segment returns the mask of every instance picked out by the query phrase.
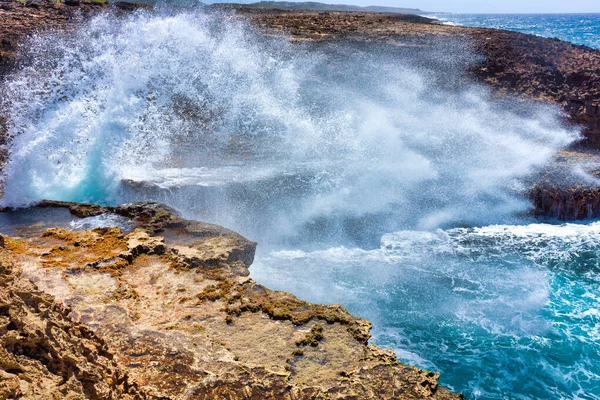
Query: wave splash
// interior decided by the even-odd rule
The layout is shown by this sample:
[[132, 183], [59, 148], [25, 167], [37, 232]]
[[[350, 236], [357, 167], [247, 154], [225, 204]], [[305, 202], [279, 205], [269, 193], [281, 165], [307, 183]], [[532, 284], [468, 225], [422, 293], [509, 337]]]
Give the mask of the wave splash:
[[167, 12], [163, 10], [121, 18], [108, 14], [93, 19], [72, 35], [35, 36], [26, 48], [23, 67], [7, 79], [4, 97], [10, 112], [9, 131], [14, 138], [5, 175], [5, 205], [23, 205], [42, 198], [109, 203], [142, 198], [148, 194], [123, 195], [123, 180], [153, 182], [163, 193], [154, 197], [181, 208], [185, 215], [227, 225], [263, 242], [317, 231], [314, 240], [370, 234], [377, 241], [381, 234], [405, 227], [427, 229], [454, 223], [483, 223], [505, 220], [528, 206], [522, 195], [523, 179], [545, 164], [557, 149], [576, 139], [576, 131], [561, 128], [555, 109], [493, 100], [483, 88], [467, 83], [462, 71], [470, 59], [464, 43], [433, 45], [424, 50], [357, 42], [293, 45], [284, 40], [263, 38], [241, 21], [222, 15], [207, 15], [201, 11]]

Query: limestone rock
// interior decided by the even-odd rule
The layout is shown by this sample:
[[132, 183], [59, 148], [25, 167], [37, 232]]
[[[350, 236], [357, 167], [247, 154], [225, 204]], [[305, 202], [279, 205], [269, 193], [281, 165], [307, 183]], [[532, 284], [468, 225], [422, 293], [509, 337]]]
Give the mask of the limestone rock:
[[137, 203], [108, 209], [81, 206], [70, 203], [54, 203], [55, 207], [67, 207], [75, 212], [117, 212], [130, 218], [137, 228], [127, 235], [118, 228], [104, 228], [75, 232], [53, 228], [40, 233], [34, 230], [25, 238], [3, 240], [0, 283], [0, 394], [6, 398], [22, 393], [28, 398], [68, 398], [255, 399], [355, 398], [360, 399], [460, 399], [437, 384], [438, 375], [399, 363], [394, 353], [368, 344], [370, 323], [352, 316], [339, 305], [320, 305], [304, 302], [289, 293], [269, 290], [247, 277], [256, 244], [225, 228], [182, 219], [161, 204]]
[[121, 367], [116, 363], [105, 342], [85, 326], [74, 321], [69, 315], [70, 309], [55, 300], [52, 296], [41, 291], [29, 280], [23, 276], [17, 263], [13, 258], [14, 252], [0, 247], [0, 343], [0, 399], [22, 398], [29, 399], [145, 399], [152, 398], [135, 384]]

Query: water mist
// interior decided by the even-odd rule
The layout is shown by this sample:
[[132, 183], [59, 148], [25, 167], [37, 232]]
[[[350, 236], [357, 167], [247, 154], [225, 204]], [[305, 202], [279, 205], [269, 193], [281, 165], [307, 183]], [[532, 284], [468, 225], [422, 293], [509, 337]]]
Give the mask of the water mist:
[[446, 224], [500, 221], [526, 208], [520, 180], [548, 161], [557, 149], [571, 142], [577, 134], [561, 128], [554, 109], [523, 104], [519, 113], [492, 99], [484, 89], [473, 85], [455, 83], [443, 90], [440, 81], [458, 80], [467, 56], [451, 55], [432, 46], [429, 56], [437, 51], [435, 63], [414, 51], [351, 42], [316, 46], [291, 45], [283, 40], [261, 38], [243, 23], [197, 12], [163, 13], [140, 13], [123, 21], [109, 15], [96, 17], [72, 36], [37, 36], [28, 44], [25, 66], [7, 80], [5, 97], [10, 108], [9, 132], [14, 136], [6, 178], [5, 205], [18, 205], [44, 198], [112, 203], [137, 197], [129, 191], [123, 196], [122, 180], [149, 181], [166, 190], [149, 193], [176, 206], [187, 216], [224, 224], [260, 241], [311, 233], [315, 240], [362, 235], [365, 230], [377, 236], [400, 227], [432, 228]]

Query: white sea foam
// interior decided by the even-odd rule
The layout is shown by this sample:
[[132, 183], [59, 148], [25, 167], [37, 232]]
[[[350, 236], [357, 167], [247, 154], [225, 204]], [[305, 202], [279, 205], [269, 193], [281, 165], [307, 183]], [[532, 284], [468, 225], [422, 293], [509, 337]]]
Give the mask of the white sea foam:
[[426, 18], [428, 18], [433, 19], [438, 21], [444, 25], [453, 26], [454, 26], [458, 25], [454, 22], [453, 22], [446, 18], [440, 16], [436, 16], [427, 14], [425, 15], [419, 15]]
[[74, 220], [70, 222], [70, 228], [77, 231], [82, 230], [87, 230], [96, 228], [117, 227], [121, 229], [125, 232], [129, 232], [133, 229], [133, 225], [129, 219], [121, 216], [109, 213], [105, 213], [98, 215]]
[[[600, 295], [598, 288], [600, 267], [600, 222], [586, 224], [545, 224], [507, 225], [427, 231], [401, 231], [385, 235], [380, 248], [369, 250], [339, 247], [314, 251], [261, 251], [251, 271], [254, 278], [270, 287], [293, 291], [309, 301], [341, 302], [354, 312], [373, 321], [375, 326], [373, 334], [378, 344], [394, 348], [403, 361], [443, 372], [442, 382], [456, 388], [467, 387], [466, 394], [472, 398], [567, 398], [579, 393], [588, 398], [595, 398], [600, 380], [599, 358], [600, 316], [596, 308]], [[532, 374], [536, 376], [535, 390], [529, 386]]]

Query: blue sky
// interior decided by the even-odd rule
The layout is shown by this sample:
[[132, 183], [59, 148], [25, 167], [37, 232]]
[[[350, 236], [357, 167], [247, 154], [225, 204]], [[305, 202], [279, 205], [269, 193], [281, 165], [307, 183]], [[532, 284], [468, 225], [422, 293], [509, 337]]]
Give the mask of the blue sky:
[[418, 8], [425, 11], [440, 11], [460, 13], [475, 13], [479, 12], [486, 13], [500, 12], [533, 13], [576, 13], [593, 12], [600, 13], [600, 0], [502, 0], [498, 1], [464, 0], [442, 1], [444, 0], [313, 0], [328, 3], [352, 4], [365, 6], [368, 5], [375, 5], [399, 7]]

